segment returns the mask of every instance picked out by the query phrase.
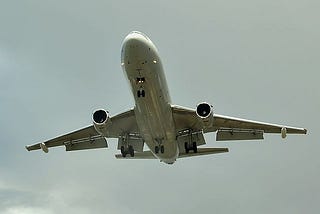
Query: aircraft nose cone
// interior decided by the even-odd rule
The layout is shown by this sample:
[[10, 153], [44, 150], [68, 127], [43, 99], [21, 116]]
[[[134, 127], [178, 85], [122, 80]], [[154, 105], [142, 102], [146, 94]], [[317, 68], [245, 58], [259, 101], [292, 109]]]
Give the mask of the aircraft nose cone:
[[126, 60], [124, 59], [129, 56], [130, 56], [137, 59], [145, 56], [146, 51], [151, 47], [152, 47], [152, 43], [148, 37], [144, 34], [140, 32], [136, 31], [132, 31], [132, 32], [128, 34], [125, 38], [123, 42], [122, 49], [122, 54], [121, 59], [122, 57], [122, 62]]
[[[148, 60], [147, 57], [152, 58], [152, 60], [158, 59], [158, 52], [155, 46], [149, 38], [143, 33], [137, 31], [133, 31], [127, 35], [123, 41], [121, 53], [121, 61], [122, 65], [125, 65], [124, 61], [125, 62], [144, 61]], [[129, 65], [128, 62], [127, 65]]]
[[142, 45], [148, 43], [149, 39], [147, 36], [140, 32], [136, 31], [132, 31], [132, 32], [128, 34], [124, 40], [124, 46], [129, 47], [127, 46], [135, 47], [139, 45]]
[[146, 41], [144, 40], [149, 40], [149, 39], [144, 33], [137, 31], [134, 31], [130, 32], [126, 38], [129, 39], [137, 40], [141, 40]]

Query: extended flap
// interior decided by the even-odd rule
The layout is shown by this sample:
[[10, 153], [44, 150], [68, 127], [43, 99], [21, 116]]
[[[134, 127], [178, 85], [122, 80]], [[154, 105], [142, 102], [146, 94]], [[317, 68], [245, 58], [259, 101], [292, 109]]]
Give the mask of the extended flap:
[[261, 130], [237, 130], [229, 129], [225, 129], [223, 130], [218, 130], [216, 136], [216, 141], [243, 140], [256, 140], [263, 139], [263, 131]]
[[99, 137], [101, 138], [90, 139], [84, 140], [80, 142], [74, 143], [69, 143], [65, 145], [66, 147], [66, 151], [86, 150], [89, 149], [107, 148], [108, 146], [106, 139], [103, 137]]
[[182, 158], [194, 156], [198, 156], [214, 154], [229, 152], [228, 148], [198, 148], [197, 152], [196, 153], [190, 152], [192, 153], [186, 153], [184, 152], [180, 153], [178, 158]]

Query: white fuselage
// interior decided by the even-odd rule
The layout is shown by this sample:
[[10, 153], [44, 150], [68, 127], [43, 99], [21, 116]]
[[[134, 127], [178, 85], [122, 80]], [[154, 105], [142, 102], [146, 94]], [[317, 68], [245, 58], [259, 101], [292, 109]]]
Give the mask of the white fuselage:
[[145, 142], [155, 156], [166, 163], [172, 163], [177, 159], [179, 152], [176, 136], [176, 132], [171, 107], [171, 101], [161, 61], [155, 46], [148, 37], [141, 33], [136, 31], [132, 32], [124, 39], [121, 54], [121, 64], [124, 72], [130, 82], [131, 90], [135, 100], [135, 114], [140, 133]]

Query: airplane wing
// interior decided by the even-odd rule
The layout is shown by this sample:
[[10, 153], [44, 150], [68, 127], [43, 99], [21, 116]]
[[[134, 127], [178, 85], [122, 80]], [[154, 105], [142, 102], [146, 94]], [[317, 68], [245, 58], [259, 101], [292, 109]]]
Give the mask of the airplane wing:
[[118, 159], [157, 159], [152, 153], [151, 151], [142, 151], [144, 152], [139, 152], [135, 153], [133, 157], [123, 157], [122, 154], [117, 154], [114, 156]]
[[261, 122], [226, 116], [215, 114], [213, 114], [213, 122], [211, 126], [207, 127], [203, 126], [200, 119], [196, 114], [195, 110], [179, 106], [172, 106], [174, 121], [175, 119], [176, 129], [179, 131], [189, 129], [197, 131], [198, 130], [202, 130], [204, 133], [217, 131], [216, 139], [217, 141], [232, 140], [250, 140], [263, 139], [263, 133], [281, 133], [282, 137], [286, 137], [286, 134], [306, 134], [307, 130], [303, 128], [292, 127], [288, 126], [268, 123]]
[[[179, 158], [183, 158], [196, 156], [200, 156], [214, 154], [229, 152], [228, 148], [198, 148], [198, 149], [197, 153], [186, 153], [185, 151], [181, 151], [178, 157]], [[118, 159], [157, 159], [152, 153], [151, 151], [145, 151], [143, 152], [138, 152], [132, 157], [124, 157], [120, 154], [117, 154], [114, 156]]]
[[117, 138], [124, 133], [138, 133], [138, 128], [136, 122], [134, 111], [132, 108], [131, 110], [121, 113], [110, 118], [111, 124], [108, 128], [108, 132], [106, 136], [101, 136], [95, 129], [93, 125], [88, 126], [86, 127], [72, 132], [43, 142], [28, 146], [25, 147], [29, 151], [41, 149], [45, 152], [48, 152], [48, 148], [52, 147], [61, 146], [65, 146], [67, 151], [82, 150], [87, 149], [106, 148], [108, 147], [107, 142], [105, 138]]

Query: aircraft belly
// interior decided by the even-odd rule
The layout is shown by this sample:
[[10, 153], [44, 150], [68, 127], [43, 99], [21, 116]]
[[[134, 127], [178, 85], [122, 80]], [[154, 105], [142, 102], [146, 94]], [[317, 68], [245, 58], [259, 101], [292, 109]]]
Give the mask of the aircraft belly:
[[[146, 143], [155, 156], [162, 160], [167, 161], [173, 162], [177, 157], [179, 153], [176, 139], [176, 135], [175, 128], [170, 105], [165, 99], [161, 99], [161, 95], [156, 91], [159, 86], [155, 83], [151, 84], [147, 83], [144, 89], [146, 92], [146, 96], [142, 98], [136, 97], [136, 106], [135, 110], [137, 121], [138, 126], [143, 137]], [[164, 153], [159, 152], [156, 155], [155, 150], [156, 146], [164, 146]], [[150, 80], [147, 76], [146, 81]]]
[[[176, 132], [170, 103], [171, 103], [166, 80], [164, 74], [162, 64], [157, 51], [153, 44], [149, 42], [142, 43], [138, 41], [134, 41], [127, 46], [123, 52], [122, 66], [130, 84], [135, 101], [135, 114], [140, 133], [148, 147], [155, 156], [167, 163], [173, 163], [178, 156], [179, 152], [176, 136]], [[163, 146], [163, 150], [156, 153], [155, 151], [156, 146]]]
[[[161, 70], [150, 70], [145, 68], [140, 70], [140, 74], [145, 78], [145, 82], [143, 88], [145, 92], [145, 97], [138, 97], [134, 91], [138, 91], [140, 86], [133, 83], [132, 87], [135, 98], [136, 105], [135, 109], [135, 113], [137, 121], [138, 126], [143, 137], [146, 143], [155, 156], [162, 160], [166, 162], [173, 162], [177, 158], [179, 153], [176, 138], [176, 134], [175, 130], [174, 121], [172, 115], [171, 107], [169, 103], [169, 99], [163, 93], [163, 89], [161, 83], [157, 74], [161, 73]], [[157, 154], [155, 151], [156, 146], [164, 146], [164, 153], [158, 152]]]

